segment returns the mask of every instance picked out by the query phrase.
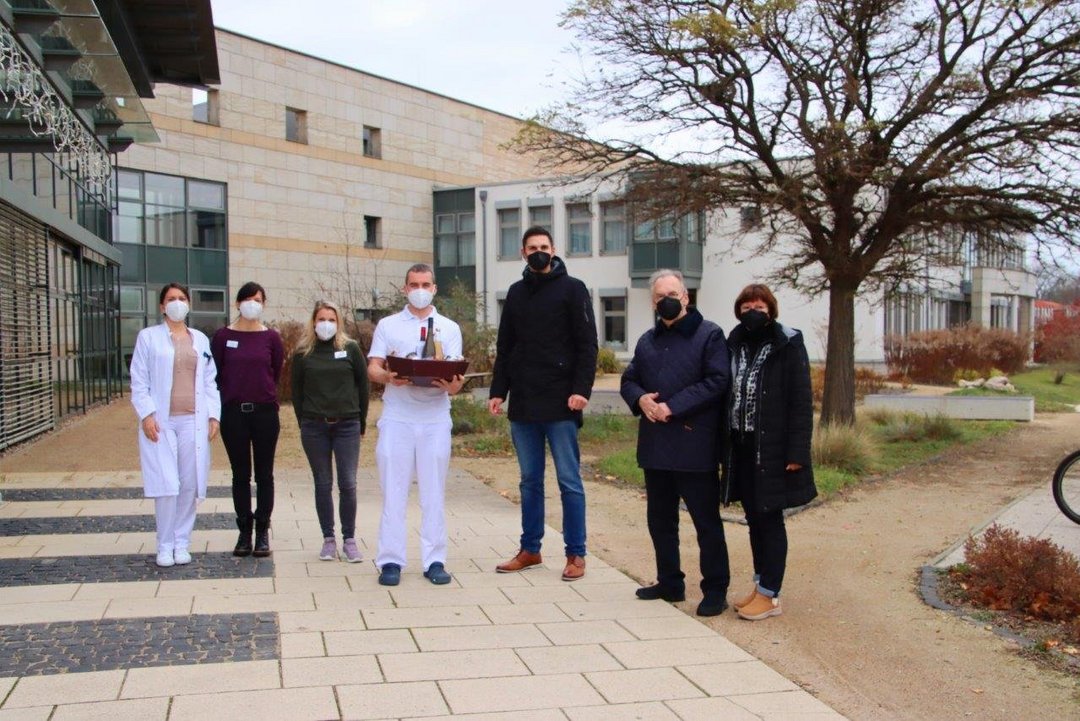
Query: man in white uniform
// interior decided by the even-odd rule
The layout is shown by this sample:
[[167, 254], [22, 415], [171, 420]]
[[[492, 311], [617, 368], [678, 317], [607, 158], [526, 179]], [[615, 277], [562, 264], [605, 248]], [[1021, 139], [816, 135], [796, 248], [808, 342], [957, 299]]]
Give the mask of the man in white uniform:
[[450, 395], [458, 394], [464, 383], [464, 376], [458, 375], [451, 381], [436, 379], [433, 387], [419, 387], [389, 371], [386, 360], [388, 356], [421, 357], [439, 347], [444, 358], [461, 358], [462, 340], [459, 324], [439, 314], [431, 302], [437, 290], [432, 267], [426, 264], [416, 264], [407, 270], [404, 290], [409, 302], [401, 312], [383, 319], [377, 324], [368, 356], [368, 377], [371, 382], [385, 385], [382, 414], [377, 424], [379, 435], [376, 447], [376, 457], [384, 500], [380, 524], [376, 564], [380, 569], [379, 584], [396, 586], [406, 562], [406, 510], [412, 477], [416, 476], [421, 510], [421, 558], [426, 578], [438, 585], [449, 583], [451, 576], [445, 569], [447, 537], [444, 509], [445, 482], [448, 473], [451, 447]]

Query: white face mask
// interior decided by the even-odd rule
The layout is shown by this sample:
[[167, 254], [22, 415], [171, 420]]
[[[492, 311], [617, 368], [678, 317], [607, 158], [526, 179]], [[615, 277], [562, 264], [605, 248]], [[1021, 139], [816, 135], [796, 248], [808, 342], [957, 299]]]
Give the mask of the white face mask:
[[417, 309], [421, 310], [429, 306], [433, 299], [434, 295], [431, 291], [424, 289], [414, 289], [408, 292], [407, 297], [410, 305]]
[[333, 321], [324, 320], [316, 322], [315, 326], [315, 332], [319, 339], [323, 341], [328, 341], [333, 339], [337, 332], [337, 323]]
[[186, 318], [190, 309], [188, 303], [182, 300], [175, 299], [165, 304], [165, 315], [174, 322], [183, 322]]
[[241, 302], [239, 305], [239, 310], [240, 314], [244, 319], [251, 320], [257, 320], [261, 316], [263, 309], [262, 304], [258, 301], [249, 299]]

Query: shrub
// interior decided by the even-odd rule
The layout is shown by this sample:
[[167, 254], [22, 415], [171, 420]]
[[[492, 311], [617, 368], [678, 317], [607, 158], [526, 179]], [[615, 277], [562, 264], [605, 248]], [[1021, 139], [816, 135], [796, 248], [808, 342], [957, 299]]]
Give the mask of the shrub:
[[451, 401], [452, 434], [457, 435], [498, 431], [505, 431], [506, 422], [503, 418], [492, 416], [488, 410], [486, 404], [475, 400], [469, 394], [454, 396]]
[[859, 418], [869, 423], [874, 426], [886, 426], [896, 423], [900, 416], [897, 412], [884, 408], [871, 408], [862, 410]]
[[[884, 386], [886, 380], [885, 376], [868, 367], [855, 367], [855, 394], [856, 400], [861, 400], [867, 395], [878, 393]], [[811, 384], [814, 402], [820, 405], [823, 399], [825, 379], [825, 368], [821, 366], [811, 366]]]
[[988, 377], [992, 371], [1008, 375], [1022, 370], [1028, 358], [1029, 338], [1008, 330], [975, 326], [964, 326], [951, 329], [920, 332], [904, 336], [890, 335], [885, 338], [885, 355], [891, 376], [907, 377], [917, 382], [951, 385], [958, 371], [977, 371], [981, 377]]
[[960, 429], [954, 420], [941, 414], [922, 416], [921, 422], [925, 438], [929, 440], [954, 440], [960, 437], [962, 434]]
[[1080, 642], [1080, 625], [1075, 622], [1080, 613], [1080, 561], [1061, 547], [1045, 539], [1021, 536], [1017, 531], [993, 524], [979, 537], [970, 537], [965, 544], [966, 563], [961, 567], [955, 567], [950, 573], [962, 583], [967, 602], [994, 610], [1020, 612], [1042, 620], [1071, 622], [1072, 642]]
[[1058, 313], [1050, 320], [1038, 327], [1035, 338], [1035, 353], [1034, 357], [1037, 362], [1052, 363], [1057, 363], [1061, 362], [1070, 363], [1080, 362], [1080, 313], [1069, 317], [1064, 313]]
[[596, 363], [596, 371], [601, 374], [608, 373], [617, 373], [621, 372], [621, 367], [617, 359], [613, 350], [609, 348], [601, 347], [598, 352]]
[[863, 430], [856, 427], [835, 425], [815, 427], [811, 450], [813, 463], [817, 466], [826, 466], [855, 475], [862, 475], [869, 472], [872, 468], [877, 456], [877, 450], [870, 436]]

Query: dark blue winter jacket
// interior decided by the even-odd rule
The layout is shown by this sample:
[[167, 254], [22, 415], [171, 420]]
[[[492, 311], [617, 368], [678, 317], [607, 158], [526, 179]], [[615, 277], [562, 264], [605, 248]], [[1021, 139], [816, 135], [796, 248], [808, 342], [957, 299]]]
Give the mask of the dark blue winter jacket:
[[[660, 321], [639, 339], [631, 362], [622, 375], [620, 393], [633, 413], [640, 416], [637, 452], [638, 465], [645, 469], [698, 472], [715, 471], [719, 466], [720, 454], [717, 442], [724, 413], [722, 401], [727, 392], [730, 379], [730, 365], [726, 341], [722, 329], [714, 323], [705, 320], [695, 308], [669, 328]], [[644, 394], [659, 392], [658, 401], [666, 403], [674, 415], [665, 423], [653, 422], [642, 416], [639, 400]]]

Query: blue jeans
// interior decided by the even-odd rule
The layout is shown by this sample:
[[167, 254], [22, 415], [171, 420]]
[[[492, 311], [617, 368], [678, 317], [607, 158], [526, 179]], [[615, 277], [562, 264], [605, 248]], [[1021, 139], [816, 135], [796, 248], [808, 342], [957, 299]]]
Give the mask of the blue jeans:
[[332, 493], [333, 479], [333, 467], [336, 461], [339, 495], [339, 512], [343, 539], [354, 538], [357, 506], [356, 481], [361, 435], [361, 425], [359, 419], [341, 420], [331, 424], [321, 420], [304, 418], [301, 422], [300, 432], [302, 445], [313, 473], [316, 510], [324, 538], [334, 538], [334, 514]]
[[522, 521], [521, 549], [539, 554], [545, 526], [544, 489], [545, 457], [545, 439], [553, 457], [561, 497], [563, 516], [563, 532], [566, 555], [584, 556], [586, 552], [585, 496], [580, 471], [580, 458], [577, 434], [577, 424], [572, 420], [547, 422], [511, 422], [511, 435], [516, 451], [521, 473], [520, 486]]

